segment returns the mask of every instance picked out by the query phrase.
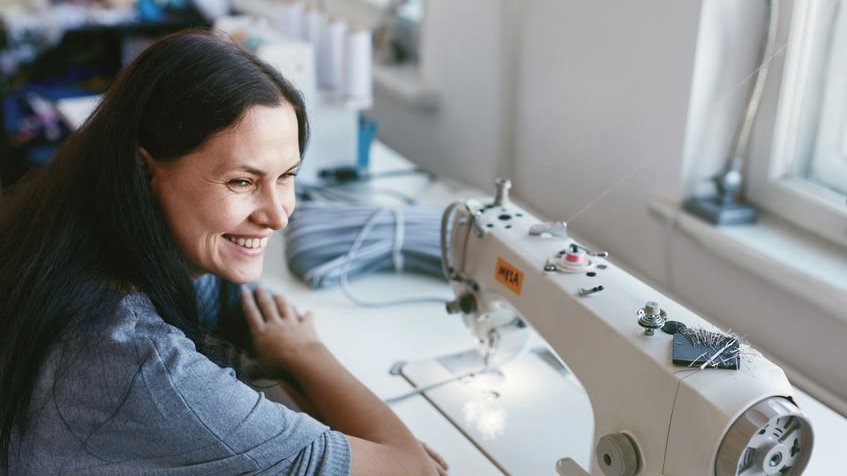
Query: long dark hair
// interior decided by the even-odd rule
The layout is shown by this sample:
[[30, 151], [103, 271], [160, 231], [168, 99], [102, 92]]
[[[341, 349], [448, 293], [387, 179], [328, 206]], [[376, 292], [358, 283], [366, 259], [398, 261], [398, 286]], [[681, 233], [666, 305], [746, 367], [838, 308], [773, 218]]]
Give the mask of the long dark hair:
[[142, 53], [116, 80], [90, 119], [64, 143], [50, 164], [16, 187], [0, 204], [0, 414], [0, 468], [7, 468], [12, 430], [25, 427], [31, 397], [41, 364], [63, 333], [94, 327], [98, 318], [111, 314], [127, 290], [139, 290], [149, 297], [165, 321], [182, 329], [197, 343], [199, 334], [196, 297], [188, 263], [175, 245], [151, 191], [139, 154], [141, 146], [157, 160], [169, 161], [196, 149], [214, 134], [234, 125], [248, 108], [257, 105], [274, 106], [288, 102], [296, 112], [301, 155], [305, 149], [309, 131], [303, 100], [299, 92], [274, 69], [225, 38], [212, 32], [195, 30], [166, 36]]

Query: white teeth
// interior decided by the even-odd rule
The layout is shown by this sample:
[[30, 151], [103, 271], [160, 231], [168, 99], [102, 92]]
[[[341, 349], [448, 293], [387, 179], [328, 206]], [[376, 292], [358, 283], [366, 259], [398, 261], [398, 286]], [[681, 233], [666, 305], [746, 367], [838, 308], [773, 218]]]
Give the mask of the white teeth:
[[246, 248], [251, 249], [263, 248], [267, 242], [267, 238], [246, 238], [248, 239], [242, 238], [227, 237], [228, 240], [238, 245]]

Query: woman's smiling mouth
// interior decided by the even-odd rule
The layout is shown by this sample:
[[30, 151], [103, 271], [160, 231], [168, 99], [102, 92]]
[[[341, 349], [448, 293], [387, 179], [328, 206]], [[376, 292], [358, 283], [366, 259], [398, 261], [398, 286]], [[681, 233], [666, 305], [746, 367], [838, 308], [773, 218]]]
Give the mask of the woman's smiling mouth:
[[266, 246], [268, 239], [267, 237], [262, 238], [244, 237], [238, 237], [231, 235], [223, 235], [225, 239], [235, 244], [244, 248], [251, 249], [258, 249], [263, 248]]

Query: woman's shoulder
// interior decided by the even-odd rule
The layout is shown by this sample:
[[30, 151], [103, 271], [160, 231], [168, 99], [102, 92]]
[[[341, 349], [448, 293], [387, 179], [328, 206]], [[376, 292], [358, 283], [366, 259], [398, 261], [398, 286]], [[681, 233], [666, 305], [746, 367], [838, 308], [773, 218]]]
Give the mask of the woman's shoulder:
[[138, 291], [135, 291], [124, 294], [121, 298], [115, 311], [115, 315], [119, 318], [134, 317], [162, 321], [152, 301], [145, 293]]
[[119, 340], [157, 339], [166, 338], [172, 335], [177, 338], [185, 338], [185, 334], [180, 329], [165, 322], [149, 297], [141, 292], [132, 292], [123, 296], [107, 321], [106, 330], [112, 337]]
[[119, 296], [116, 304], [103, 314], [91, 320], [85, 325], [68, 330], [56, 344], [53, 358], [61, 362], [69, 355], [77, 355], [88, 361], [97, 360], [107, 367], [131, 367], [140, 365], [152, 358], [167, 358], [173, 354], [196, 353], [196, 346], [182, 330], [165, 322], [149, 297], [142, 292], [133, 292]]
[[59, 362], [63, 361], [69, 356], [78, 356], [87, 362], [95, 357], [103, 366], [112, 367], [132, 366], [149, 359], [157, 347], [162, 347], [161, 342], [179, 343], [179, 347], [191, 346], [189, 350], [193, 351], [194, 347], [181, 330], [168, 324], [163, 320], [152, 301], [144, 293], [134, 292], [117, 297], [117, 303], [98, 316], [91, 315], [87, 323], [67, 329], [56, 343], [52, 357]]

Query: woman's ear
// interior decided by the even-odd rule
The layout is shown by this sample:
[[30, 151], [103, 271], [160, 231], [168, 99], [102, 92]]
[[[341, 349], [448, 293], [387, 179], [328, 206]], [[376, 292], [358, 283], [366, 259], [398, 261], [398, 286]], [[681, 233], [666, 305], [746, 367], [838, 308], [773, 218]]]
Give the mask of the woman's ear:
[[156, 165], [155, 161], [146, 149], [142, 147], [139, 147], [138, 154], [140, 164], [144, 171], [148, 181], [151, 181]]

